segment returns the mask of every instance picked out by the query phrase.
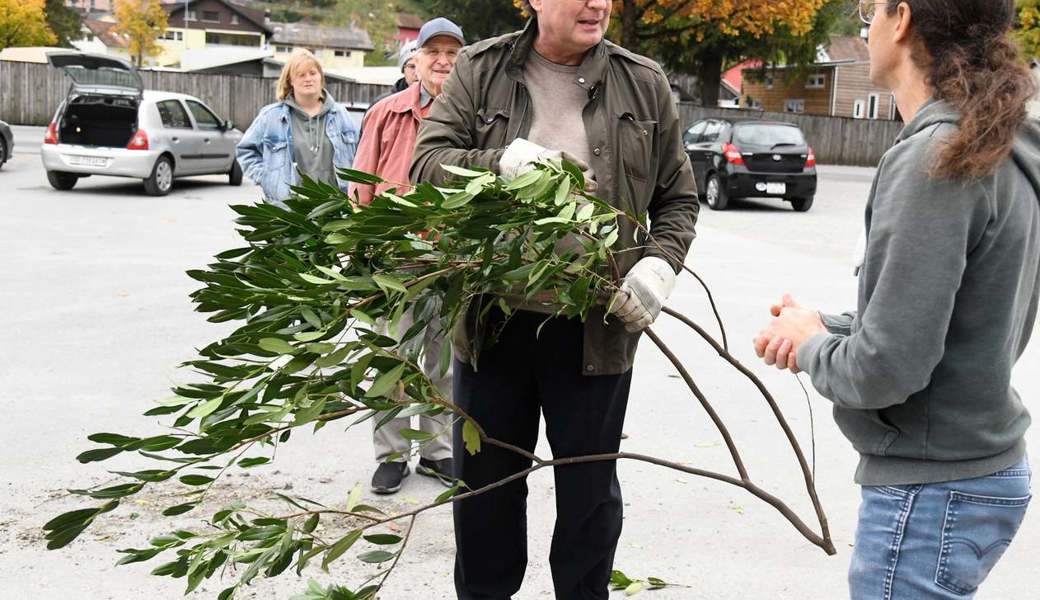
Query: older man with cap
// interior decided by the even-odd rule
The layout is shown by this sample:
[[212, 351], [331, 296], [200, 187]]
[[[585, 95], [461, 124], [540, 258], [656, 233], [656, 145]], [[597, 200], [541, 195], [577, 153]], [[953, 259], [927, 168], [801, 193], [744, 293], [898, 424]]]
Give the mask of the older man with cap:
[[[420, 121], [425, 117], [451, 71], [464, 41], [463, 33], [457, 25], [445, 18], [435, 18], [424, 24], [420, 30], [414, 57], [419, 80], [406, 89], [377, 102], [365, 117], [362, 138], [352, 168], [378, 175], [387, 182], [376, 185], [353, 184], [350, 195], [362, 206], [369, 204], [374, 195], [387, 191], [400, 191], [400, 184], [408, 182], [408, 173]], [[374, 440], [376, 458], [379, 463], [371, 483], [372, 492], [389, 495], [398, 491], [409, 472], [410, 442], [398, 433], [410, 425], [410, 417], [396, 418], [384, 423], [377, 415], [375, 419]], [[424, 332], [421, 346], [416, 342], [409, 342], [401, 350], [407, 353], [421, 353], [421, 366], [447, 399], [451, 398], [451, 370], [442, 373], [439, 367], [442, 346], [446, 341], [436, 319], [438, 308], [431, 304], [426, 307], [427, 315], [407, 314], [390, 335], [401, 335], [410, 329], [415, 320], [434, 317]], [[450, 415], [419, 415], [420, 430], [435, 436], [422, 444], [417, 469], [419, 473], [437, 478], [448, 486], [452, 481], [452, 455]]]
[[[547, 438], [555, 458], [615, 453], [619, 448], [639, 333], [657, 317], [693, 240], [698, 207], [692, 171], [681, 141], [682, 128], [667, 78], [658, 64], [604, 40], [612, 9], [611, 0], [523, 0], [533, 18], [522, 31], [467, 46], [419, 132], [411, 170], [412, 180], [441, 184], [446, 176], [440, 165], [479, 166], [508, 177], [527, 169], [532, 162], [571, 155], [589, 164], [598, 184], [598, 196], [650, 223], [650, 239], [623, 218], [614, 259], [622, 277], [615, 300], [591, 312], [586, 322], [551, 316], [556, 307], [514, 303], [508, 317], [494, 297], [475, 297], [454, 335], [454, 400], [494, 438], [532, 452], [537, 442], [540, 416], [544, 416]], [[606, 600], [614, 554], [621, 531], [623, 505], [614, 462], [601, 462], [555, 467], [556, 524], [549, 559], [557, 600]], [[527, 565], [526, 482], [521, 478], [455, 504], [456, 590], [460, 600], [507, 600], [519, 591]], [[474, 490], [512, 476], [531, 465], [531, 459], [512, 451], [486, 445], [476, 455], [468, 455], [455, 432], [455, 474]]]

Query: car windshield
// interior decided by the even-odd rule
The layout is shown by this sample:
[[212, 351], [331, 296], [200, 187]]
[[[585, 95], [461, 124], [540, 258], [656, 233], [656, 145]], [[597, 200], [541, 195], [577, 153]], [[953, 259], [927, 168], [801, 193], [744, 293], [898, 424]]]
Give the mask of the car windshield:
[[789, 145], [802, 146], [806, 143], [801, 131], [797, 127], [772, 124], [751, 123], [737, 125], [734, 132], [734, 142], [739, 146], [744, 145], [763, 146], [772, 148], [778, 145]]

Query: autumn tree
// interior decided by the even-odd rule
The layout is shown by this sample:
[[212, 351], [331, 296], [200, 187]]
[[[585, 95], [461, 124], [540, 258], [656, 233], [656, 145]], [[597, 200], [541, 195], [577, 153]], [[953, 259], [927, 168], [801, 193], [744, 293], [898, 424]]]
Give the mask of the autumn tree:
[[841, 0], [801, 0], [797, 2], [780, 2], [773, 0], [614, 0], [613, 38], [627, 48], [656, 58], [673, 70], [696, 73], [700, 81], [702, 103], [713, 106], [718, 98], [723, 65], [746, 58], [773, 58], [777, 56], [812, 54], [815, 45], [814, 32], [826, 34], [827, 28], [817, 28], [821, 8], [832, 6], [835, 11], [848, 4]]
[[1018, 27], [1017, 36], [1026, 58], [1040, 58], [1040, 0], [1017, 0]]
[[45, 11], [47, 24], [57, 38], [57, 44], [63, 47], [72, 47], [71, 41], [81, 38], [82, 18], [77, 11], [65, 5], [64, 0], [45, 0]]
[[461, 27], [469, 43], [520, 30], [524, 26], [526, 19], [519, 7], [519, 0], [514, 0], [512, 8], [500, 0], [427, 0], [426, 5], [431, 14], [438, 16], [446, 16]]
[[48, 28], [45, 11], [45, 0], [0, 0], [0, 50], [9, 47], [50, 45], [56, 43], [56, 38], [53, 32]]
[[368, 34], [375, 50], [366, 58], [366, 66], [393, 65], [396, 59], [395, 54], [398, 48], [397, 42], [394, 38], [397, 32], [397, 15], [401, 12], [422, 12], [416, 3], [406, 0], [391, 2], [384, 0], [336, 0], [332, 15], [329, 21], [338, 26], [354, 26], [363, 28]]
[[114, 7], [114, 13], [117, 22], [112, 31], [126, 35], [129, 43], [128, 51], [138, 68], [142, 66], [144, 56], [158, 56], [162, 51], [162, 47], [158, 42], [159, 37], [165, 33], [167, 26], [167, 14], [163, 9], [159, 0], [115, 0]]

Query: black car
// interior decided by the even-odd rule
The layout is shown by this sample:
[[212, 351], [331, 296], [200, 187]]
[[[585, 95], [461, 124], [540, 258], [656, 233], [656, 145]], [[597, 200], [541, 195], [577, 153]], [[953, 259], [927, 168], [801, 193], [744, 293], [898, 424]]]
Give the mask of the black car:
[[797, 125], [783, 122], [755, 120], [707, 119], [694, 123], [684, 134], [685, 150], [690, 159], [701, 198], [714, 210], [724, 210], [732, 199], [750, 197], [775, 197], [790, 202], [795, 211], [807, 212], [813, 204], [817, 183], [815, 156]]
[[14, 141], [12, 132], [7, 123], [0, 121], [0, 168], [11, 157], [14, 146]]

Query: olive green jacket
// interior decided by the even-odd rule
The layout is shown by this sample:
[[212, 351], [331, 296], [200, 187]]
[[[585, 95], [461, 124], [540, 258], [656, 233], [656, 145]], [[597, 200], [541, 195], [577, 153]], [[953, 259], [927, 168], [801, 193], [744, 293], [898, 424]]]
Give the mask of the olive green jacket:
[[[576, 84], [587, 90], [589, 99], [583, 113], [593, 168], [599, 188], [596, 195], [631, 213], [649, 217], [651, 234], [657, 245], [636, 235], [636, 226], [622, 218], [617, 250], [643, 249], [639, 251], [615, 252], [622, 276], [643, 256], [656, 256], [669, 261], [678, 272], [694, 237], [698, 208], [696, 185], [681, 139], [682, 128], [667, 78], [657, 63], [604, 40], [588, 52], [576, 75]], [[529, 135], [533, 109], [524, 81], [524, 66], [539, 30], [533, 18], [523, 31], [479, 42], [462, 50], [451, 75], [419, 130], [410, 172], [411, 180], [442, 184], [447, 174], [439, 165], [479, 166], [497, 172], [499, 161], [510, 141]], [[605, 317], [605, 307], [592, 311], [585, 324], [583, 372], [589, 375], [621, 374], [631, 369], [639, 335], [626, 332], [619, 319]], [[474, 365], [483, 337], [478, 319], [479, 307], [474, 306], [455, 330], [455, 356]]]

